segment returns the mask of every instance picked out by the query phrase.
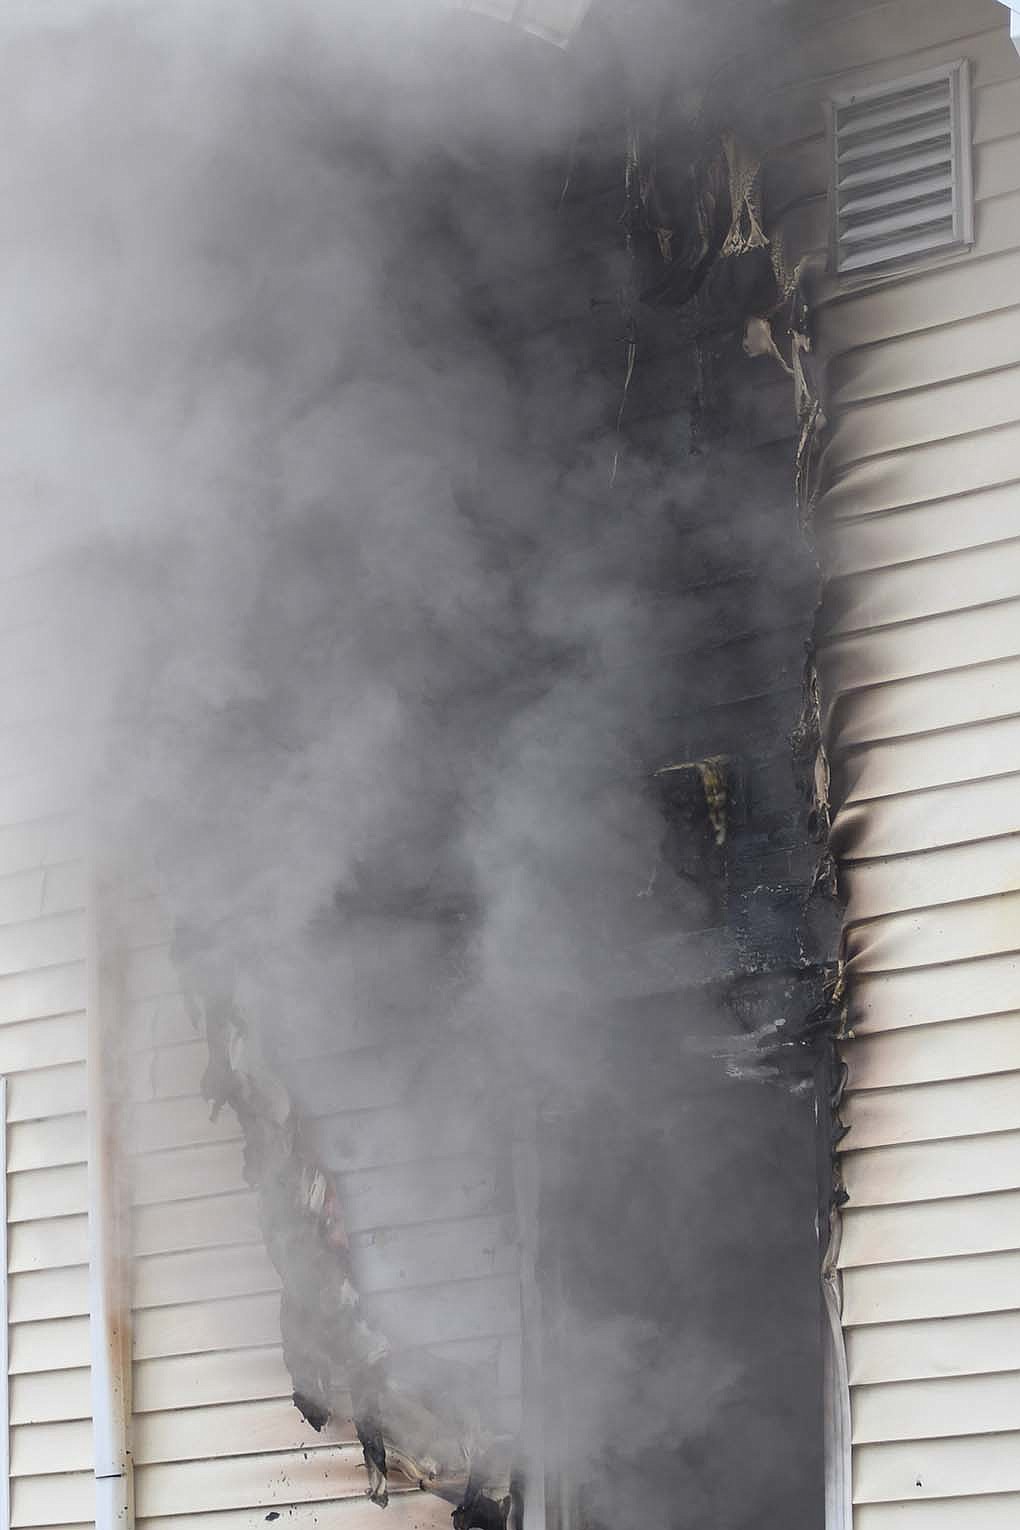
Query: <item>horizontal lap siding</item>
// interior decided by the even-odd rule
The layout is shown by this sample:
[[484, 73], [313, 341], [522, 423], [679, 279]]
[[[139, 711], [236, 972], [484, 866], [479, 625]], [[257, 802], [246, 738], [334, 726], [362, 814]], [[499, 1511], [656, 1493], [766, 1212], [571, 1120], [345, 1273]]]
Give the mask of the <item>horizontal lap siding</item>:
[[855, 1530], [1014, 1530], [1020, 1505], [1020, 1497], [1015, 1493], [924, 1501], [912, 1504], [901, 1502], [885, 1505], [858, 1505], [854, 1518]]
[[115, 924], [123, 944], [123, 1018], [127, 1051], [125, 1133], [132, 1193], [133, 1418], [132, 1431], [137, 1519], [155, 1526], [185, 1518], [196, 1529], [234, 1522], [264, 1525], [266, 1513], [299, 1503], [361, 1498], [366, 1474], [347, 1422], [318, 1435], [303, 1420], [291, 1401], [291, 1383], [280, 1350], [279, 1280], [261, 1241], [255, 1197], [242, 1178], [242, 1137], [234, 1113], [225, 1109], [214, 1123], [199, 1088], [208, 1053], [179, 989], [162, 923], [150, 900], [137, 900], [118, 912]]
[[[362, 1496], [358, 1498], [306, 1500], [295, 1498], [279, 1511], [286, 1530], [316, 1530], [327, 1524], [334, 1530], [379, 1530], [379, 1509]], [[418, 1491], [392, 1495], [384, 1524], [407, 1530], [449, 1530], [451, 1506], [439, 1498]], [[254, 1508], [175, 1514], [162, 1517], [158, 1522], [160, 1530], [265, 1530], [266, 1510], [259, 1506]]]
[[1020, 69], [999, 4], [902, 0], [819, 28], [796, 58], [801, 81], [760, 107], [776, 138], [801, 130], [782, 175], [809, 195], [787, 232], [813, 248], [825, 247], [827, 163], [819, 104], [830, 92], [897, 78], [960, 57], [970, 58], [974, 91], [976, 244], [970, 255], [841, 290], [827, 279], [817, 317], [829, 420], [814, 527], [827, 584], [818, 624], [818, 663], [833, 788], [833, 843], [847, 906], [848, 1038], [842, 1167], [847, 1193], [839, 1258], [852, 1407], [854, 1530], [1000, 1530], [1020, 1522], [1020, 365]]
[[[151, 1530], [263, 1530], [267, 1513], [281, 1513], [289, 1525], [318, 1523], [325, 1515], [339, 1526], [368, 1530], [379, 1511], [364, 1499], [367, 1478], [352, 1424], [341, 1417], [319, 1435], [306, 1424], [291, 1401], [292, 1384], [280, 1348], [280, 1283], [262, 1242], [255, 1194], [243, 1181], [243, 1137], [233, 1112], [226, 1108], [214, 1122], [199, 1089], [208, 1054], [173, 969], [164, 921], [151, 899], [136, 899], [117, 910], [114, 924], [122, 944], [124, 1036], [126, 1047], [124, 1138], [131, 1184], [132, 1306], [132, 1442], [137, 1522]], [[449, 1508], [394, 1480], [395, 1495], [388, 1514], [400, 1526], [448, 1524]], [[478, 1302], [467, 1299], [461, 1312], [439, 1313], [443, 1336], [457, 1338]], [[425, 1241], [420, 1255], [438, 1264], [443, 1256]]]
[[847, 1269], [843, 1273], [843, 1319], [849, 1325], [1013, 1310], [1020, 1287], [1020, 1251], [962, 1257], [954, 1250], [951, 1257]]
[[[53, 777], [53, 728], [44, 715], [31, 724], [22, 719], [31, 709], [19, 670], [19, 631], [27, 631], [29, 647], [38, 641], [33, 624], [45, 621], [47, 583], [35, 576], [8, 581], [2, 627], [17, 619], [23, 626], [4, 635], [5, 666], [0, 671], [0, 694], [4, 699], [4, 769], [0, 781], [0, 1071], [8, 1080], [7, 1165], [10, 1461], [12, 1525], [90, 1524], [94, 1513], [88, 1319], [87, 1146], [85, 1123], [86, 868], [84, 823], [70, 808], [74, 794], [72, 782]], [[8, 709], [12, 684], [21, 690]]]
[[520, 1263], [514, 1189], [508, 1144], [479, 1142], [472, 1114], [451, 1110], [442, 1085], [437, 1095], [419, 1055], [407, 1061], [395, 1044], [319, 1058], [310, 1066], [294, 1065], [292, 1084], [298, 1101], [322, 1102], [315, 1124], [319, 1152], [340, 1186], [357, 1278], [367, 1318], [387, 1336], [396, 1351], [430, 1350], [463, 1359], [480, 1369], [485, 1395], [494, 1402], [497, 1426], [512, 1433], [520, 1426]]

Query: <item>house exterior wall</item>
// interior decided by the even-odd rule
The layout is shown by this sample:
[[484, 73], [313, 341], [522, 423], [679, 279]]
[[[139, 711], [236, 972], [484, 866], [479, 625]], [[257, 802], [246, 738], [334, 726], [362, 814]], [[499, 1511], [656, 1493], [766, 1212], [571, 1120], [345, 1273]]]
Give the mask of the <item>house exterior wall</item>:
[[827, 587], [815, 633], [825, 741], [832, 775], [833, 847], [846, 906], [844, 942], [848, 1001], [840, 1167], [848, 1201], [842, 1212], [838, 1258], [852, 1422], [851, 1509], [833, 1505], [832, 1524], [863, 1530], [992, 1530], [1020, 1520], [1020, 1022], [1017, 679], [1020, 674], [1020, 69], [1001, 4], [904, 1], [857, 8], [810, 33], [792, 64], [809, 84], [777, 82], [770, 130], [785, 141], [800, 193], [785, 230], [796, 252], [824, 254], [828, 234], [823, 106], [828, 95], [966, 57], [974, 86], [975, 244], [964, 255], [845, 287], [825, 281], [815, 315], [828, 430], [813, 525]]
[[85, 1524], [93, 1519], [87, 1216], [85, 888], [83, 827], [52, 772], [52, 718], [41, 712], [37, 682], [48, 596], [37, 574], [12, 571], [2, 584], [1, 609], [3, 717], [0, 731], [0, 1071], [7, 1079], [8, 1416], [10, 1467], [10, 1523], [14, 1526]]
[[[687, 1524], [704, 1512], [720, 1524], [741, 1523], [751, 1504], [767, 1524], [810, 1524], [821, 1502], [817, 1289], [813, 1261], [814, 1166], [810, 1104], [804, 1094], [754, 1083], [761, 1057], [748, 1032], [787, 1016], [793, 1026], [815, 1002], [798, 926], [818, 858], [792, 768], [790, 741], [801, 711], [804, 651], [818, 594], [817, 571], [791, 500], [796, 433], [789, 380], [778, 366], [748, 362], [726, 294], [702, 291], [696, 307], [640, 302], [621, 315], [620, 281], [641, 288], [621, 249], [623, 124], [587, 165], [581, 153], [557, 215], [564, 227], [565, 272], [542, 274], [560, 292], [558, 337], [572, 348], [581, 376], [607, 378], [604, 421], [620, 414], [618, 471], [598, 514], [638, 527], [658, 554], [638, 590], [660, 616], [636, 685], [655, 701], [632, 727], [635, 765], [666, 786], [661, 860], [638, 902], [623, 877], [606, 883], [606, 897], [634, 903], [643, 915], [631, 948], [608, 953], [604, 1015], [588, 1013], [578, 1044], [616, 1055], [613, 1095], [569, 1119], [560, 1139], [561, 1167], [542, 1225], [551, 1309], [561, 1300], [597, 1334], [608, 1316], [654, 1323], [667, 1353], [685, 1354], [691, 1333], [742, 1368], [724, 1428], [712, 1428], [704, 1453], [691, 1449], [689, 1427], [680, 1424], [658, 1451], [627, 1429], [574, 1477], [582, 1499], [610, 1505], [600, 1523]], [[698, 854], [700, 823], [688, 812], [704, 799], [695, 763], [723, 757], [729, 774], [725, 843]], [[606, 1236], [606, 1206], [625, 1207], [620, 1236]], [[663, 1418], [684, 1417], [683, 1387], [663, 1401]], [[625, 389], [627, 318], [632, 322], [636, 361]], [[576, 1441], [587, 1424], [566, 1407], [562, 1427]], [[638, 1384], [637, 1396], [655, 1394], [651, 1376]]]
[[[354, 1530], [376, 1525], [380, 1510], [365, 1500], [367, 1474], [355, 1432], [349, 1419], [313, 1431], [291, 1401], [293, 1385], [280, 1346], [280, 1279], [265, 1251], [254, 1192], [244, 1181], [242, 1131], [230, 1108], [213, 1119], [200, 1090], [208, 1058], [204, 1032], [196, 1028], [171, 956], [168, 930], [154, 898], [140, 898], [119, 908], [115, 944], [123, 956], [123, 1010], [117, 1027], [128, 1043], [124, 1145], [130, 1163], [133, 1375], [132, 1449], [137, 1523], [153, 1530], [239, 1530], [263, 1525], [267, 1512], [284, 1512], [289, 1525], [313, 1526], [328, 1505], [331, 1523]], [[455, 1351], [500, 1351], [489, 1307], [471, 1302], [474, 1284], [483, 1283], [488, 1254], [498, 1247], [499, 1221], [467, 1229], [467, 1244], [478, 1244], [478, 1283], [455, 1278], [468, 1260], [457, 1227], [435, 1221], [422, 1229], [431, 1202], [416, 1187], [406, 1165], [382, 1162], [381, 1144], [398, 1136], [374, 1131], [361, 1111], [362, 1140], [368, 1130], [368, 1159], [350, 1171], [356, 1180], [373, 1177], [389, 1182], [376, 1188], [376, 1204], [384, 1204], [387, 1224], [373, 1227], [367, 1212], [349, 1217], [360, 1274], [367, 1275], [366, 1308], [372, 1322], [391, 1315], [377, 1286], [411, 1310], [417, 1341], [438, 1339]], [[391, 1478], [390, 1519], [410, 1530], [449, 1525], [450, 1505]], [[486, 1189], [477, 1164], [448, 1166], [445, 1207], [454, 1218], [474, 1185], [474, 1198]], [[336, 1059], [317, 1060], [323, 1097], [333, 1102], [352, 1084]], [[510, 1306], [502, 1331], [517, 1335], [519, 1301], [515, 1268], [501, 1278], [502, 1306]], [[404, 1074], [385, 1055], [377, 1069], [383, 1086], [396, 1095], [388, 1110], [398, 1114]], [[332, 1129], [332, 1141], [352, 1138], [335, 1110], [316, 1125]], [[402, 1264], [407, 1293], [384, 1272]], [[372, 1196], [362, 1193], [360, 1205], [372, 1206]]]
[[[900, 0], [846, 7], [789, 53], [789, 75], [764, 94], [759, 113], [764, 139], [801, 193], [783, 223], [792, 249], [822, 252], [827, 241], [825, 95], [966, 56], [973, 74], [977, 238], [971, 254], [848, 289], [824, 288], [816, 317], [831, 431], [813, 528], [829, 588], [819, 617], [817, 648], [847, 922], [849, 1021], [842, 1171], [850, 1199], [842, 1214], [842, 1312], [852, 1400], [854, 1526], [983, 1530], [1017, 1523], [1020, 1500], [1020, 997], [1016, 788], [1020, 430], [1020, 70], [996, 0]], [[117, 1018], [129, 1046], [124, 1146], [132, 1191], [133, 1442], [138, 1518], [180, 1529], [255, 1527], [273, 1510], [312, 1525], [328, 1501], [338, 1522], [376, 1524], [352, 1434], [314, 1435], [295, 1413], [278, 1343], [278, 1280], [265, 1255], [242, 1165], [240, 1132], [228, 1111], [211, 1123], [199, 1092], [206, 1051], [183, 1002], [158, 908], [142, 897], [119, 908], [110, 935], [122, 957]], [[0, 1070], [7, 1075], [12, 1525], [85, 1525], [92, 1520], [85, 1091], [85, 881], [82, 828], [39, 766], [47, 742], [26, 701], [5, 708], [6, 771], [0, 779]], [[514, 1406], [512, 1268], [494, 1271], [474, 1327], [449, 1341], [493, 1347]], [[684, 758], [720, 748], [721, 705], [737, 745], [747, 734], [747, 699], [713, 693], [685, 718]], [[27, 575], [7, 583], [4, 665], [25, 664], [44, 607]], [[442, 1245], [451, 1287], [475, 1232], [478, 1250], [492, 1247], [491, 1208], [466, 1208], [467, 1243]], [[340, 1061], [318, 1126], [325, 1146], [349, 1136], [334, 1098], [350, 1068]], [[448, 1508], [417, 1493], [389, 1509], [415, 1525], [446, 1524]], [[759, 726], [773, 738], [798, 688], [792, 660], [782, 668], [782, 703]], [[418, 1296], [378, 1286], [372, 1299], [418, 1322]], [[362, 1263], [367, 1276], [388, 1259], [367, 1221]], [[338, 1147], [334, 1170], [351, 1176], [378, 1171]], [[472, 1308], [433, 1292], [457, 1323], [470, 1323]], [[771, 404], [753, 450], [793, 446], [770, 438]], [[726, 950], [711, 972], [731, 975], [737, 960]], [[634, 435], [666, 423], [635, 413]], [[377, 1100], [380, 1123], [396, 1101]]]
[[262, 1244], [254, 1193], [243, 1181], [241, 1130], [229, 1109], [213, 1121], [199, 1090], [208, 1050], [185, 1004], [170, 955], [168, 934], [154, 900], [139, 898], [118, 910], [116, 945], [122, 959], [121, 1011], [115, 1025], [126, 1046], [124, 1152], [130, 1183], [132, 1422], [136, 1520], [143, 1524], [253, 1526], [275, 1507], [303, 1525], [325, 1500], [350, 1499], [356, 1521], [365, 1487], [360, 1451], [350, 1430], [316, 1435], [293, 1406], [279, 1342], [279, 1281]]
[[[376, 1523], [377, 1509], [366, 1502], [363, 1458], [351, 1425], [330, 1426], [318, 1436], [295, 1409], [279, 1342], [279, 1283], [264, 1251], [251, 1192], [243, 1181], [241, 1132], [229, 1110], [213, 1123], [199, 1090], [206, 1048], [185, 1010], [158, 912], [150, 899], [122, 903], [105, 928], [120, 979], [103, 1022], [124, 1039], [126, 1102], [120, 1123], [118, 1164], [129, 1205], [123, 1241], [130, 1258], [131, 1419], [129, 1428], [137, 1522], [162, 1528], [256, 1526], [274, 1509], [295, 1525], [314, 1525], [327, 1503], [332, 1522], [356, 1530]], [[55, 811], [33, 775], [0, 784], [0, 1063], [8, 1082], [7, 1105], [10, 1502], [12, 1526], [76, 1526], [94, 1523], [93, 1400], [90, 1382], [88, 1185], [86, 1100], [87, 885], [82, 821]], [[449, 1505], [394, 1483], [390, 1517], [412, 1530], [448, 1525]]]
[[387, 1338], [396, 1361], [426, 1351], [485, 1375], [485, 1396], [496, 1402], [497, 1427], [512, 1437], [520, 1427], [521, 1357], [521, 1271], [512, 1150], [500, 1131], [483, 1140], [471, 1112], [456, 1109], [456, 1092], [436, 1059], [450, 1056], [442, 1036], [365, 1044], [365, 1035], [344, 1037], [344, 1019], [332, 1015], [329, 1038], [289, 1037], [286, 1066], [281, 1068], [316, 1160], [336, 1184], [350, 1242], [352, 1266], [366, 1321]]
[[[755, 1354], [741, 1419], [769, 1418], [769, 1447], [743, 1455], [738, 1428], [728, 1446], [729, 1492], [742, 1496], [741, 1470], [796, 1521], [799, 1503], [815, 1501], [818, 1451], [811, 1429], [813, 1364], [809, 1111], [803, 1099], [732, 1084], [718, 1055], [733, 1029], [718, 994], [746, 978], [748, 1013], [785, 991], [794, 952], [795, 909], [813, 871], [785, 742], [799, 712], [802, 651], [815, 595], [814, 573], [786, 499], [794, 436], [785, 378], [746, 373], [737, 332], [714, 357], [718, 398], [704, 387], [689, 335], [651, 315], [642, 325], [641, 357], [628, 400], [614, 504], [627, 506], [646, 494], [650, 465], [672, 474], [698, 443], [702, 470], [685, 502], [670, 506], [669, 565], [654, 572], [670, 592], [684, 580], [683, 652], [653, 655], [658, 712], [634, 753], [651, 768], [729, 755], [754, 802], [731, 804], [725, 857], [707, 915], [678, 930], [671, 877], [663, 867], [647, 908], [647, 934], [613, 971], [613, 1025], [642, 1028], [629, 1086], [651, 1104], [634, 1247], [567, 1246], [568, 1277], [587, 1295], [592, 1322], [603, 1322], [650, 1282], [641, 1247], [655, 1248], [654, 1319], [675, 1341], [703, 1319], [732, 1352]], [[301, 1424], [279, 1349], [279, 1284], [262, 1247], [252, 1193], [243, 1182], [241, 1134], [228, 1110], [213, 1124], [199, 1094], [206, 1049], [183, 1001], [160, 909], [142, 896], [86, 911], [80, 847], [73, 947], [36, 948], [28, 917], [14, 939], [16, 972], [39, 965], [46, 983], [73, 958], [85, 1006], [86, 915], [95, 915], [110, 973], [103, 1023], [124, 1042], [126, 1104], [119, 1143], [131, 1209], [124, 1228], [131, 1261], [131, 1443], [137, 1518], [162, 1530], [259, 1528], [273, 1511], [307, 1527], [325, 1514], [358, 1530], [379, 1524], [350, 1431], [326, 1441]], [[509, 1164], [466, 1162], [442, 1135], [458, 1126], [441, 1098], [432, 1102], [435, 1161], [409, 1173], [407, 1090], [422, 1094], [422, 1074], [403, 1056], [355, 1047], [324, 1060], [321, 1052], [290, 1060], [323, 1160], [342, 1181], [365, 1308], [400, 1342], [437, 1341], [448, 1355], [495, 1368], [510, 1430], [520, 1393], [519, 1294]], [[64, 1058], [51, 1056], [32, 1113], [75, 1111], [77, 1210], [62, 1215], [78, 1242], [54, 1254], [60, 1288], [73, 1281], [76, 1295], [34, 1327], [55, 1427], [33, 1406], [34, 1498], [15, 1488], [16, 1525], [87, 1524], [94, 1512], [88, 1316], [85, 1013], [64, 1100]], [[595, 234], [587, 201], [557, 216], [572, 219], [564, 271], [541, 274], [535, 326], [570, 325], [564, 347], [607, 374], [605, 421], [618, 413], [626, 359], [617, 297], [621, 168], [617, 144]], [[575, 1174], [595, 1229], [632, 1174], [600, 1109], [589, 1113]], [[691, 1291], [701, 1252], [676, 1168], [721, 1123], [744, 1150], [721, 1155], [699, 1176], [698, 1227], [717, 1238], [721, 1274], [712, 1291]], [[738, 374], [754, 429], [742, 430], [732, 478], [716, 478], [716, 462], [733, 459], [732, 415], [716, 456], [710, 417]], [[422, 1494], [394, 1495], [386, 1523], [447, 1527], [450, 1506]], [[785, 551], [775, 562], [777, 589], [756, 609], [758, 538]], [[731, 1253], [752, 1214], [756, 1222], [756, 1269], [771, 1272], [763, 1283]], [[63, 918], [53, 887], [69, 852], [54, 842], [45, 914]], [[675, 1079], [699, 1077], [699, 1104], [679, 1117]], [[792, 1309], [805, 1315], [797, 1355], [781, 1341]], [[678, 1013], [701, 1028], [706, 1048], [692, 1057]], [[729, 517], [735, 498], [753, 491], [757, 519]], [[648, 1474], [634, 1441], [630, 1480]], [[17, 1321], [11, 1335], [15, 1365], [25, 1348]], [[11, 1111], [23, 1109], [12, 1064]], [[11, 874], [27, 863], [11, 842]], [[713, 1492], [717, 1470], [707, 1463], [701, 1478]], [[783, 903], [782, 919], [768, 918], [774, 897]], [[34, 824], [42, 808], [19, 809]], [[46, 621], [42, 595], [32, 619]]]
[[[86, 820], [74, 788], [72, 716], [59, 682], [59, 651], [46, 640], [61, 584], [45, 571], [10, 572], [0, 585], [0, 760], [0, 1073], [6, 1081], [7, 1331], [7, 1420], [11, 1527], [87, 1526], [97, 1522], [90, 1353], [90, 1277], [89, 1050], [92, 1018], [118, 1045], [122, 1066], [106, 1082], [124, 1100], [115, 1119], [116, 1171], [126, 1203], [121, 1251], [130, 1256], [131, 1418], [136, 1518], [154, 1526], [260, 1527], [274, 1510], [296, 1525], [313, 1525], [327, 1503], [332, 1522], [356, 1530], [377, 1525], [379, 1510], [365, 1500], [366, 1474], [353, 1430], [345, 1424], [315, 1435], [294, 1407], [280, 1348], [279, 1283], [263, 1247], [252, 1194], [243, 1179], [241, 1132], [229, 1109], [213, 1123], [199, 1090], [207, 1049], [184, 1004], [169, 951], [169, 931], [154, 898], [123, 894], [97, 907]], [[450, 1505], [394, 1482], [388, 1522], [414, 1530], [448, 1526]], [[105, 972], [101, 987], [91, 964], [101, 955]], [[102, 1013], [90, 1018], [88, 1007], [98, 994]]]

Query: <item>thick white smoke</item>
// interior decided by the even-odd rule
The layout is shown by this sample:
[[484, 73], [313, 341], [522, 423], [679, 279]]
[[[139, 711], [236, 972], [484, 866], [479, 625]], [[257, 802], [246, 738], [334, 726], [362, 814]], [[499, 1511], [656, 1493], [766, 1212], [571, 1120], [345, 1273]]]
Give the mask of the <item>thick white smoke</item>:
[[[685, 697], [682, 662], [702, 616], [663, 580], [664, 505], [702, 492], [704, 468], [664, 483], [660, 463], [632, 464], [640, 492], [608, 493], [621, 375], [586, 371], [555, 319], [572, 304], [572, 254], [563, 248], [547, 179], [587, 109], [559, 55], [526, 52], [435, 5], [344, 0], [174, 0], [158, 5], [85, 4], [13, 14], [0, 49], [4, 109], [0, 470], [9, 576], [45, 568], [60, 616], [28, 631], [9, 714], [23, 731], [61, 715], [59, 771], [89, 794], [108, 860], [154, 880], [172, 916], [199, 940], [203, 979], [230, 994], [285, 1058], [391, 1042], [413, 1050], [407, 1119], [424, 1139], [443, 1115], [458, 1117], [463, 1147], [489, 1152], [525, 1098], [552, 1113], [568, 1143], [548, 1172], [557, 1233], [577, 1265], [560, 1360], [574, 1466], [613, 1525], [787, 1526], [815, 1491], [815, 1445], [793, 1436], [814, 1400], [773, 1416], [777, 1355], [810, 1387], [813, 1333], [774, 1331], [789, 1309], [779, 1280], [810, 1288], [810, 1162], [796, 1195], [783, 1187], [790, 1141], [809, 1141], [796, 1105], [726, 1082], [713, 1059], [685, 1042], [725, 1028], [713, 1004], [674, 998], [691, 973], [679, 924], [698, 895], [660, 865], [661, 815], [647, 784]], [[625, 278], [606, 251], [607, 291]], [[763, 1319], [747, 1311], [759, 1272]]]

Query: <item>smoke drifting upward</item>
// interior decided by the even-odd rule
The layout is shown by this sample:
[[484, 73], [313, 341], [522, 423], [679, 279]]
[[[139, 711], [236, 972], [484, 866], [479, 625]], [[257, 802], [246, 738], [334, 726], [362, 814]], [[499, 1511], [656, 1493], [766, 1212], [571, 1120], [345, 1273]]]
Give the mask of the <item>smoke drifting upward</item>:
[[[1, 473], [12, 571], [45, 566], [59, 582], [61, 622], [39, 634], [23, 708], [74, 717], [69, 777], [88, 786], [107, 860], [153, 879], [178, 926], [194, 991], [229, 995], [275, 1057], [299, 1108], [320, 1115], [309, 1058], [376, 1046], [409, 1072], [401, 1125], [412, 1157], [456, 1126], [457, 1151], [498, 1155], [530, 1103], [552, 1122], [544, 1211], [567, 1287], [553, 1382], [571, 1466], [606, 1524], [741, 1527], [813, 1523], [816, 1500], [811, 1147], [805, 1104], [728, 1081], [708, 1044], [731, 1024], [703, 989], [688, 931], [710, 923], [702, 891], [664, 862], [662, 809], [648, 783], [685, 737], [682, 718], [706, 605], [676, 593], [686, 520], [717, 515], [753, 562], [770, 558], [772, 533], [738, 458], [663, 457], [634, 447], [618, 489], [609, 491], [623, 363], [597, 370], [575, 340], [587, 296], [555, 202], [568, 147], [592, 106], [557, 54], [423, 4], [306, 0], [249, 6], [205, 1], [139, 8], [96, 5], [12, 27], [0, 59], [5, 107]], [[584, 252], [588, 283], [611, 295], [628, 281], [622, 248], [609, 241]]]

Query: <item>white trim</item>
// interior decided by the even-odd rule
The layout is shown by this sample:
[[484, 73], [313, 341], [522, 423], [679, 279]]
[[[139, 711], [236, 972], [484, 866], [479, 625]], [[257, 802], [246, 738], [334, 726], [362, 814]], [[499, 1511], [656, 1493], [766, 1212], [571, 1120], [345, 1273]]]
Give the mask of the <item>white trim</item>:
[[1020, 0], [1000, 0], [1010, 11], [1010, 35], [1019, 54], [1020, 52]]
[[9, 1313], [7, 1166], [7, 1078], [0, 1075], [0, 1258], [2, 1262], [0, 1269], [0, 1376], [2, 1383], [0, 1390], [0, 1485], [0, 1530], [10, 1530], [11, 1508], [10, 1473], [10, 1401], [9, 1378]]
[[117, 1184], [114, 1159], [114, 1137], [104, 1061], [106, 1046], [103, 1023], [104, 997], [98, 923], [98, 889], [92, 877], [88, 893], [87, 996], [87, 1097], [89, 1209], [89, 1299], [91, 1355], [91, 1396], [93, 1420], [96, 1530], [131, 1530], [134, 1521], [133, 1472], [128, 1440], [129, 1411], [128, 1308], [122, 1278]]

